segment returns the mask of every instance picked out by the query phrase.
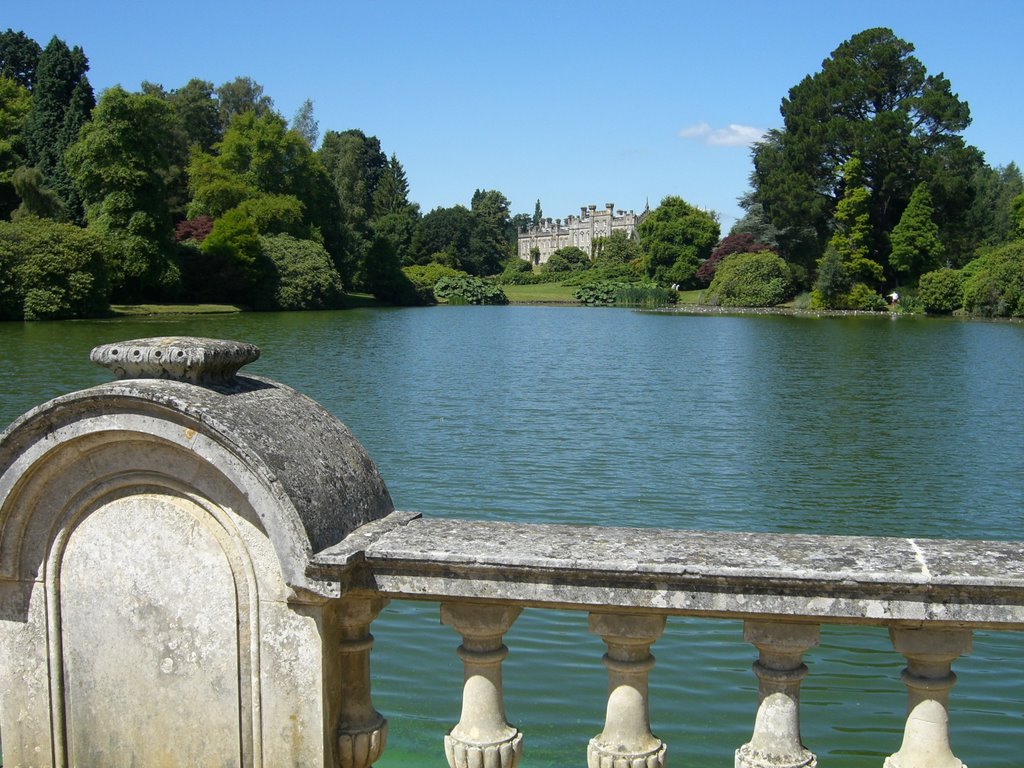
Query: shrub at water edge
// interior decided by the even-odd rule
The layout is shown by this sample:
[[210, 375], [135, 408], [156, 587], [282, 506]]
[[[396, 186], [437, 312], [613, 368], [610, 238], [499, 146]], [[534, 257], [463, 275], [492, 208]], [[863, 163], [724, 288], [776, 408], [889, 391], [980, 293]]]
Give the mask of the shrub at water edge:
[[461, 277], [443, 277], [434, 285], [434, 293], [437, 299], [446, 301], [450, 304], [501, 305], [509, 303], [507, 296], [497, 284], [480, 278], [468, 276]]
[[793, 282], [790, 268], [783, 259], [768, 250], [762, 252], [729, 255], [720, 262], [705, 296], [707, 303], [730, 307], [771, 307], [782, 303], [793, 295]]
[[99, 316], [106, 313], [109, 308], [108, 269], [106, 259], [112, 248], [108, 239], [94, 231], [67, 224], [29, 217], [13, 223], [0, 222], [0, 320], [33, 320]]
[[944, 268], [922, 274], [919, 282], [918, 297], [925, 311], [929, 314], [950, 314], [963, 306], [963, 288], [964, 276], [961, 271], [948, 268]]
[[995, 317], [1024, 317], [1024, 240], [1019, 240], [993, 250], [965, 265], [962, 271], [964, 276], [964, 308], [971, 314]]

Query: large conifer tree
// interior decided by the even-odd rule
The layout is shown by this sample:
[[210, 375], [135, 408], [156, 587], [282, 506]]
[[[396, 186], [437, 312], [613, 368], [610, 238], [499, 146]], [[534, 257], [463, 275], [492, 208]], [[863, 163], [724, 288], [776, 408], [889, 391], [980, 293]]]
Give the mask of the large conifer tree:
[[79, 129], [88, 121], [95, 104], [93, 91], [86, 76], [88, 61], [80, 46], [70, 50], [64, 41], [54, 37], [40, 55], [32, 95], [32, 106], [27, 119], [25, 135], [30, 162], [39, 168], [47, 185], [57, 192], [72, 218], [81, 219], [82, 204], [64, 166], [64, 154], [68, 146], [76, 141]]

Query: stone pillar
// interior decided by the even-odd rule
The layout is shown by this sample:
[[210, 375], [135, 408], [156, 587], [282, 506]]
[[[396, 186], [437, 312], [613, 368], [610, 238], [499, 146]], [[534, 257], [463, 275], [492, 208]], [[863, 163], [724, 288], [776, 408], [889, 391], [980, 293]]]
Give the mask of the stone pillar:
[[971, 630], [953, 629], [908, 629], [891, 627], [890, 634], [894, 648], [906, 658], [908, 663], [902, 674], [902, 679], [908, 690], [908, 712], [903, 741], [900, 750], [886, 759], [884, 768], [965, 768], [962, 762], [953, 755], [949, 744], [947, 707], [949, 692], [957, 678], [951, 670], [951, 663], [957, 656], [971, 652]]
[[735, 752], [735, 768], [814, 768], [817, 764], [816, 756], [802, 745], [800, 734], [799, 707], [800, 683], [807, 673], [807, 667], [802, 661], [802, 654], [819, 643], [819, 626], [814, 624], [792, 624], [779, 622], [748, 620], [744, 622], [744, 639], [759, 650], [759, 659], [753, 663], [753, 670], [758, 679], [759, 691], [759, 703], [752, 739]]
[[458, 631], [463, 640], [457, 652], [464, 665], [463, 701], [460, 721], [444, 738], [445, 753], [450, 768], [515, 768], [522, 754], [522, 734], [506, 721], [503, 700], [501, 664], [509, 653], [501, 639], [521, 612], [521, 608], [507, 605], [459, 602], [441, 604], [441, 621]]
[[337, 767], [342, 768], [369, 768], [382, 754], [386, 746], [387, 722], [373, 707], [371, 698], [370, 653], [374, 639], [369, 630], [370, 625], [389, 600], [381, 597], [345, 597], [340, 601], [335, 618], [338, 636], [340, 691], [341, 697], [338, 703], [337, 748]]
[[664, 768], [666, 745], [650, 732], [648, 701], [648, 675], [656, 662], [649, 648], [662, 634], [665, 624], [665, 616], [592, 613], [589, 618], [589, 631], [601, 635], [608, 648], [603, 658], [609, 677], [607, 712], [604, 731], [590, 741], [587, 752], [588, 768]]

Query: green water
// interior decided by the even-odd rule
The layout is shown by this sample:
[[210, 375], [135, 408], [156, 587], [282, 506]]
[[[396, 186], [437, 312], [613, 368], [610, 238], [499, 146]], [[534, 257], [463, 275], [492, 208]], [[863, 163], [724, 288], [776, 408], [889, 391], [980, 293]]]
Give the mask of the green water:
[[[581, 308], [456, 307], [446, 308], [0, 325], [0, 423], [50, 397], [109, 379], [106, 372], [87, 363], [87, 351], [96, 344], [148, 335], [192, 334], [257, 342], [264, 357], [249, 370], [287, 382], [320, 401], [351, 428], [377, 463], [399, 508], [431, 515], [663, 527], [941, 537], [1021, 539], [1024, 514], [1024, 326], [918, 318], [830, 318], [683, 316]], [[672, 766], [732, 766], [732, 751], [749, 738], [755, 710], [754, 649], [742, 643], [740, 622], [672, 618], [653, 650], [659, 661], [651, 682], [652, 730], [668, 742]], [[512, 653], [504, 666], [509, 719], [526, 734], [525, 768], [583, 765], [586, 743], [602, 726], [606, 681], [600, 640], [587, 634], [585, 614], [526, 610], [505, 639]], [[829, 768], [875, 768], [899, 746], [906, 695], [898, 676], [904, 660], [892, 651], [885, 630], [824, 627], [821, 646], [807, 655], [810, 672], [802, 690], [803, 740]], [[458, 719], [461, 676], [455, 632], [439, 624], [436, 604], [392, 603], [373, 626], [375, 704], [391, 721], [389, 749], [377, 768], [444, 765], [441, 736]], [[978, 632], [972, 655], [958, 660], [951, 709], [953, 750], [972, 768], [1024, 764], [1024, 635]]]

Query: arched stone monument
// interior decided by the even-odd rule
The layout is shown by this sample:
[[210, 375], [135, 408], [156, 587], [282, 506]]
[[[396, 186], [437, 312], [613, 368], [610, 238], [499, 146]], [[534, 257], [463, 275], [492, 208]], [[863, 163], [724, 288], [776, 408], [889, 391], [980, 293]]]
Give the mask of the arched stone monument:
[[91, 359], [114, 370], [121, 380], [57, 398], [18, 418], [0, 438], [0, 722], [5, 766], [193, 765], [264, 766], [369, 765], [381, 752], [387, 728], [356, 680], [339, 678], [362, 676], [369, 652], [368, 626], [383, 600], [340, 600], [338, 585], [306, 576], [311, 555], [344, 539], [357, 527], [393, 513], [391, 498], [373, 463], [346, 427], [313, 401], [278, 382], [235, 374], [260, 354], [253, 345], [187, 337], [138, 340], [94, 348]]

